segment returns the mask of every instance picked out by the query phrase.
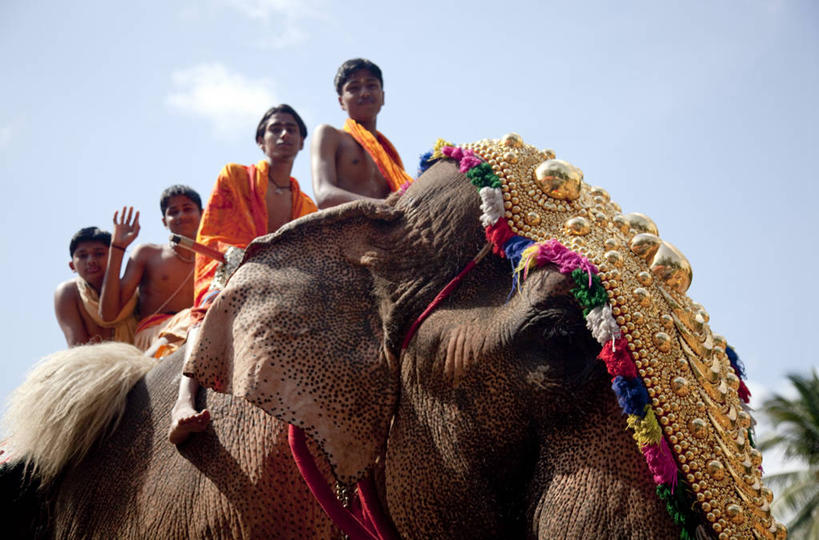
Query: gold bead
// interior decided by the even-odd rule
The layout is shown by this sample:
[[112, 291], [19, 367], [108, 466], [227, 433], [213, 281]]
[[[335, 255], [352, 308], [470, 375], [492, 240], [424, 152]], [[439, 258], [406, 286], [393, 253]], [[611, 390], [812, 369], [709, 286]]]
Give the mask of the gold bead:
[[683, 377], [675, 377], [671, 382], [672, 391], [676, 394], [680, 396], [684, 396], [688, 394], [690, 390], [688, 381]]
[[696, 418], [691, 420], [688, 424], [688, 428], [691, 433], [697, 438], [703, 438], [706, 434], [707, 430], [707, 426], [705, 421], [699, 418]]
[[540, 215], [535, 212], [528, 212], [525, 217], [526, 224], [533, 226], [537, 226], [541, 223], [541, 219]]
[[726, 515], [732, 522], [737, 523], [741, 523], [745, 520], [745, 516], [742, 507], [737, 504], [733, 503], [726, 506]]
[[651, 264], [656, 254], [663, 242], [658, 236], [648, 233], [639, 233], [630, 241], [629, 246], [632, 253], [647, 264]]
[[501, 145], [514, 148], [522, 148], [524, 143], [522, 138], [519, 134], [515, 133], [510, 133], [505, 135], [504, 135], [500, 142], [501, 142]]
[[518, 158], [516, 153], [509, 151], [509, 152], [504, 153], [503, 158], [506, 162], [514, 164], [518, 162]]
[[649, 292], [645, 289], [641, 287], [633, 289], [633, 295], [635, 299], [639, 303], [644, 306], [650, 305], [651, 301], [651, 296]]
[[634, 212], [623, 216], [630, 229], [636, 233], [649, 233], [655, 235], [659, 235], [656, 224], [647, 216], [643, 214]]
[[671, 337], [667, 333], [663, 332], [657, 332], [653, 337], [653, 341], [658, 350], [662, 352], [670, 352], [672, 344], [671, 341]]
[[612, 218], [612, 222], [618, 230], [626, 235], [629, 231], [629, 225], [625, 218], [622, 214], [618, 214]]
[[546, 195], [554, 199], [563, 200], [574, 200], [579, 197], [583, 178], [582, 171], [565, 161], [553, 159], [541, 163], [534, 171], [534, 180], [536, 184]]
[[621, 254], [618, 251], [613, 250], [607, 251], [604, 255], [605, 260], [610, 264], [618, 267], [623, 264], [623, 259]]
[[600, 187], [595, 186], [590, 188], [589, 191], [590, 195], [596, 198], [598, 197], [602, 198], [604, 202], [610, 202], [610, 196], [608, 192], [604, 189]]
[[716, 460], [712, 460], [707, 463], [706, 468], [709, 475], [716, 480], [722, 480], [725, 475], [725, 469], [723, 465], [720, 461]]
[[663, 241], [653, 258], [650, 268], [655, 277], [667, 286], [681, 293], [685, 293], [688, 289], [691, 283], [693, 277], [693, 273], [690, 264], [685, 256], [675, 247], [667, 242]]
[[566, 234], [578, 236], [587, 235], [591, 230], [591, 224], [587, 219], [581, 216], [577, 216], [567, 220], [564, 224], [564, 230]]

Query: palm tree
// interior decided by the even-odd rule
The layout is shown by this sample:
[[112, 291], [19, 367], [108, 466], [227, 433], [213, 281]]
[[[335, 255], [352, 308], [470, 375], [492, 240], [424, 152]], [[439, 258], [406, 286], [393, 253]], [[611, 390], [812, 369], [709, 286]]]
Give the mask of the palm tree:
[[819, 539], [819, 378], [814, 368], [812, 378], [794, 374], [787, 376], [799, 395], [794, 399], [788, 399], [776, 394], [762, 404], [762, 411], [771, 421], [776, 431], [760, 442], [759, 449], [764, 451], [775, 447], [783, 448], [785, 458], [795, 458], [807, 466], [803, 469], [766, 476], [766, 482], [779, 493], [772, 510], [779, 516], [791, 516], [787, 525], [790, 539]]

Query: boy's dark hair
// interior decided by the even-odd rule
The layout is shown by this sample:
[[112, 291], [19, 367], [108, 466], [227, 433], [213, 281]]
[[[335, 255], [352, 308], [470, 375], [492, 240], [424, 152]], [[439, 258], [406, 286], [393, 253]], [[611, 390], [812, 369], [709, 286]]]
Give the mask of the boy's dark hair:
[[181, 195], [186, 197], [196, 204], [201, 213], [202, 209], [202, 204], [200, 196], [197, 192], [190, 187], [185, 185], [176, 184], [167, 188], [162, 192], [160, 200], [160, 206], [163, 217], [172, 197]]
[[82, 228], [72, 236], [69, 246], [70, 256], [72, 257], [79, 244], [83, 242], [98, 242], [110, 247], [111, 239], [111, 234], [94, 226]]
[[290, 114], [297, 123], [302, 139], [307, 138], [307, 130], [306, 125], [297, 112], [288, 104], [281, 104], [270, 108], [269, 110], [265, 112], [257, 127], [255, 140], [258, 144], [262, 138], [263, 139], [267, 121], [273, 114], [280, 113]]
[[335, 76], [334, 82], [338, 96], [342, 94], [342, 88], [350, 76], [355, 72], [362, 69], [369, 71], [372, 75], [378, 79], [383, 89], [383, 79], [381, 69], [374, 63], [369, 60], [361, 58], [356, 58], [344, 62], [339, 68]]

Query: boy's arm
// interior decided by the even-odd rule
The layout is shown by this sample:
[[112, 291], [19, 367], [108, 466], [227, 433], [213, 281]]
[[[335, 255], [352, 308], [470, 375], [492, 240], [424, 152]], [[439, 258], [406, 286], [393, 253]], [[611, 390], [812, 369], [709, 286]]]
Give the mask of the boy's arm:
[[79, 297], [74, 281], [67, 281], [58, 286], [55, 293], [55, 312], [58, 323], [66, 339], [67, 345], [71, 347], [89, 342], [90, 336], [84, 324], [78, 307]]
[[339, 205], [348, 202], [367, 198], [338, 186], [338, 174], [336, 166], [337, 155], [340, 149], [342, 132], [331, 126], [324, 124], [317, 127], [311, 143], [311, 168], [313, 188], [316, 203], [319, 209], [323, 209]]
[[133, 213], [133, 207], [128, 208], [127, 216], [124, 206], [121, 217], [117, 211], [114, 216], [114, 226], [106, 271], [100, 293], [99, 314], [104, 321], [111, 321], [115, 320], [121, 309], [134, 293], [141, 280], [145, 267], [145, 258], [142, 253], [142, 246], [138, 247], [127, 263], [124, 276], [120, 279], [122, 260], [126, 249], [137, 237], [140, 229], [139, 222], [139, 212]]

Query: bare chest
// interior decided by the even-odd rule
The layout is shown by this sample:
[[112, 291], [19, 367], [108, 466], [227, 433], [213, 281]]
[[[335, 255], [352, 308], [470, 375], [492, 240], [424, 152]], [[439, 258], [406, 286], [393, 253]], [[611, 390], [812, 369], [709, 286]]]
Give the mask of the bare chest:
[[268, 185], [265, 201], [267, 210], [267, 233], [274, 232], [291, 219], [292, 207], [292, 193], [290, 189], [285, 189], [277, 188], [271, 181]]
[[339, 187], [368, 197], [385, 198], [389, 193], [388, 183], [369, 154], [350, 136], [348, 135], [342, 139], [336, 158], [337, 180]]
[[158, 311], [166, 313], [174, 313], [191, 306], [193, 298], [193, 261], [187, 261], [175, 255], [169, 247], [157, 258], [148, 265], [139, 290], [139, 310], [142, 317]]

